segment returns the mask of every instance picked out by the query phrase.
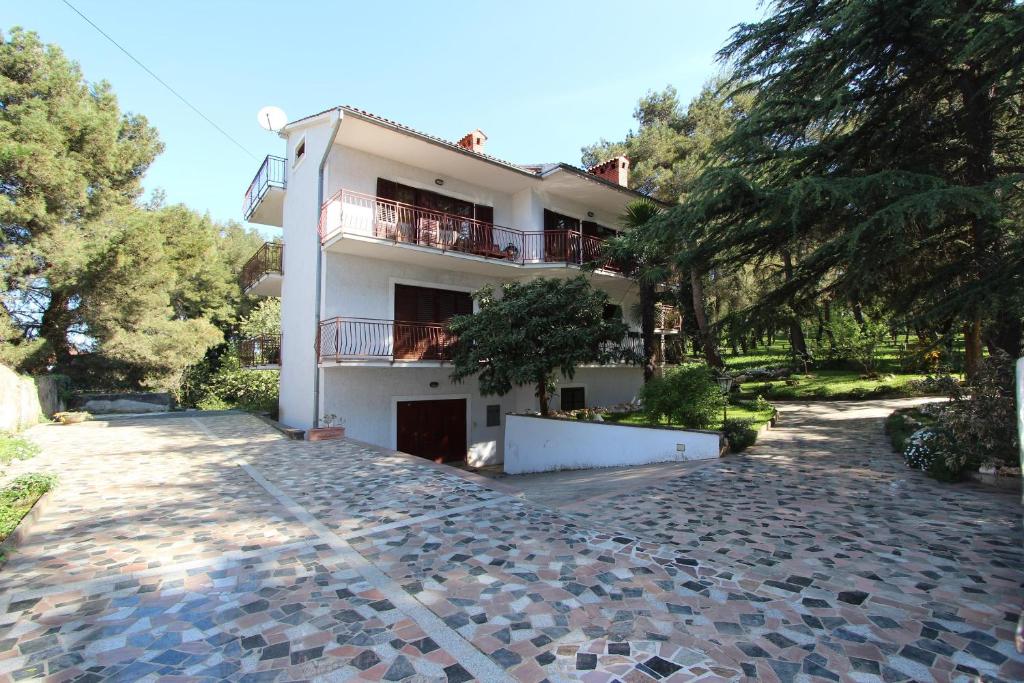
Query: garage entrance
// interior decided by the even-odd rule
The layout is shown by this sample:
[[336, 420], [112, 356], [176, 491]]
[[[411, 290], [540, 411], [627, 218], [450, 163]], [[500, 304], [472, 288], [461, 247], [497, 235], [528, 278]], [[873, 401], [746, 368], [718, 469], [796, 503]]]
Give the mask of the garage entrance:
[[441, 463], [466, 460], [467, 446], [466, 415], [466, 399], [448, 399], [444, 400], [421, 400], [401, 401], [397, 402], [397, 437], [396, 441], [398, 450]]

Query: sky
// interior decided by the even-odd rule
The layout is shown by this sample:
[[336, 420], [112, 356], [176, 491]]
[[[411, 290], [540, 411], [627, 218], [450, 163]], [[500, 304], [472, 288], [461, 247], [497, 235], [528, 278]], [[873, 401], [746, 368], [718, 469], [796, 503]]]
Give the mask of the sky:
[[[256, 112], [266, 104], [281, 107], [291, 120], [341, 104], [349, 104], [451, 141], [478, 127], [488, 135], [488, 153], [517, 163], [580, 162], [580, 148], [601, 139], [621, 139], [635, 124], [631, 114], [640, 95], [672, 84], [686, 103], [722, 68], [714, 57], [737, 23], [754, 21], [764, 13], [756, 0], [630, 2], [597, 0], [381, 2], [222, 0], [154, 2], [111, 0], [68, 0], [244, 147], [248, 154], [203, 120], [59, 0], [6, 1], [0, 11], [0, 31], [17, 25], [37, 32], [45, 43], [55, 43], [80, 64], [87, 81], [109, 80], [124, 110], [145, 115], [158, 129], [165, 148], [143, 180], [147, 193], [162, 188], [169, 203], [182, 203], [222, 221], [241, 220], [242, 197], [265, 154], [283, 154], [283, 140], [257, 126]], [[269, 237], [275, 231], [258, 226]]]

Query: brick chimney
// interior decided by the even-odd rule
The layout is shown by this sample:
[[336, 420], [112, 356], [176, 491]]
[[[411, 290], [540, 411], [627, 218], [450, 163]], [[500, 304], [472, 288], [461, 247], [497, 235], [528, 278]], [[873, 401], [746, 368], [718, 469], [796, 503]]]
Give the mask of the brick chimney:
[[589, 172], [594, 174], [610, 182], [620, 185], [624, 187], [628, 187], [629, 161], [627, 157], [623, 156], [618, 156], [601, 163], [589, 169]]
[[459, 140], [457, 144], [462, 147], [473, 152], [479, 153], [483, 153], [487, 137], [481, 130], [475, 129]]

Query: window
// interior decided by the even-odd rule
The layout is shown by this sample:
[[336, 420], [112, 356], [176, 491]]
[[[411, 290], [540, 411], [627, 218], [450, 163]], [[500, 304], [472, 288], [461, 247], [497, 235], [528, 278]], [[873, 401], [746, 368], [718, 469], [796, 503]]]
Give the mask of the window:
[[544, 230], [565, 230], [580, 231], [580, 220], [544, 208]]
[[500, 409], [502, 407], [498, 404], [493, 404], [486, 407], [486, 426], [490, 427], [501, 426], [501, 414]]
[[493, 207], [477, 204], [454, 198], [432, 191], [415, 188], [378, 177], [377, 186], [377, 196], [383, 199], [393, 200], [405, 204], [430, 210], [478, 220], [487, 223], [493, 223]]
[[561, 410], [566, 411], [581, 409], [586, 407], [585, 395], [585, 391], [584, 387], [566, 387], [561, 389], [560, 398], [561, 396], [560, 407]]
[[295, 148], [293, 164], [293, 167], [297, 165], [303, 159], [305, 152], [305, 140], [303, 137], [298, 143]]

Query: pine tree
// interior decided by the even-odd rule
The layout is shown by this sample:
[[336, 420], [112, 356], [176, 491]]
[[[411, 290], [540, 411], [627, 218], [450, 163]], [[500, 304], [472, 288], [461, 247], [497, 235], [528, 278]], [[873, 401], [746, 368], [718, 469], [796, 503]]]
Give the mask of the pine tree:
[[740, 26], [720, 55], [731, 63], [734, 92], [752, 94], [750, 111], [718, 148], [723, 164], [705, 171], [684, 204], [667, 219], [683, 226], [690, 247], [683, 260], [720, 265], [752, 262], [788, 252], [794, 260], [791, 276], [758, 300], [763, 308], [806, 302], [828, 295], [856, 302], [881, 301], [895, 314], [934, 329], [962, 325], [966, 333], [969, 371], [977, 362], [982, 342], [1020, 356], [1024, 294], [1024, 243], [1022, 239], [1022, 181], [1024, 177], [1024, 119], [1021, 112], [1024, 71], [1024, 7], [1010, 0], [953, 1], [945, 0], [778, 0], [765, 20]]

